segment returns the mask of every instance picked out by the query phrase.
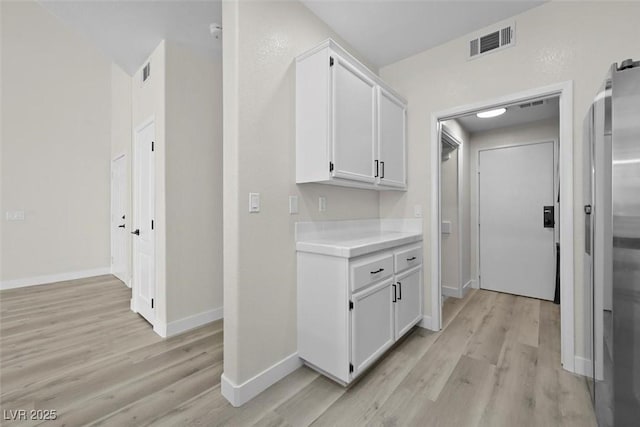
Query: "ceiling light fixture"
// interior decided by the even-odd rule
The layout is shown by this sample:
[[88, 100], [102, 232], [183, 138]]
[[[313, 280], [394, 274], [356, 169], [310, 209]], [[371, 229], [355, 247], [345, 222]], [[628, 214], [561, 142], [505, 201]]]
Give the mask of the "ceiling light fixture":
[[499, 116], [505, 113], [506, 112], [506, 108], [499, 108], [497, 109], [489, 110], [477, 113], [476, 116], [479, 118], [491, 118]]

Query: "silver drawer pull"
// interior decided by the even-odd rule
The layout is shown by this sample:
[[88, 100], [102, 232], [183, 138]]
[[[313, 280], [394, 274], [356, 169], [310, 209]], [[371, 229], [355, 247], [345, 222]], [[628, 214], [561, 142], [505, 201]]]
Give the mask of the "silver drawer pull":
[[370, 274], [376, 274], [381, 272], [384, 271], [384, 268], [381, 268], [375, 271], [371, 271]]
[[412, 261], [416, 259], [416, 257], [414, 256], [410, 258], [405, 259], [408, 261]]

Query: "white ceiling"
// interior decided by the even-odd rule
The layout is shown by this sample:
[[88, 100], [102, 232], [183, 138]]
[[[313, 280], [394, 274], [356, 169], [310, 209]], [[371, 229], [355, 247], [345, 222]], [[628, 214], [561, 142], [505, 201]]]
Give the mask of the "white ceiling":
[[[465, 1], [437, 0], [300, 0], [315, 14], [332, 28], [375, 66], [383, 66], [497, 22], [539, 5], [545, 1], [507, 0], [490, 1], [480, 0]], [[39, 0], [43, 6], [96, 45], [112, 60], [130, 74], [138, 70], [159, 42], [164, 39], [186, 44], [207, 55], [221, 58], [221, 41], [210, 35], [209, 24], [221, 22], [221, 0]]]
[[509, 106], [504, 114], [498, 117], [482, 119], [473, 114], [458, 118], [456, 119], [459, 123], [468, 133], [472, 133], [514, 126], [559, 117], [559, 97], [545, 99], [543, 104], [522, 108], [518, 105]]
[[221, 41], [210, 35], [210, 23], [221, 23], [221, 0], [183, 0], [161, 1], [115, 0], [90, 1], [84, 0], [67, 1], [63, 0], [40, 0], [40, 4], [77, 31], [85, 36], [111, 59], [128, 73], [132, 75], [140, 68], [145, 60], [163, 38], [188, 45], [195, 50], [213, 57], [221, 57]]
[[351, 0], [347, 1], [333, 0], [301, 0], [306, 6], [373, 64], [379, 67], [392, 63], [515, 15], [544, 3], [544, 1], [509, 0], [493, 1], [477, 0], [473, 1], [417, 0]]

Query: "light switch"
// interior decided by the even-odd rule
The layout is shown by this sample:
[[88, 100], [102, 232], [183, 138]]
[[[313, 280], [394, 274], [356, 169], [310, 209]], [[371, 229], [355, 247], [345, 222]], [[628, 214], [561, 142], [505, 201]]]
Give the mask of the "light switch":
[[25, 212], [21, 210], [19, 211], [7, 211], [6, 214], [6, 220], [9, 221], [23, 221], [25, 218]]
[[422, 209], [422, 205], [418, 204], [417, 203], [414, 207], [414, 216], [417, 218], [421, 218], [423, 215]]
[[320, 196], [318, 200], [319, 205], [318, 206], [320, 212], [322, 212], [326, 211], [326, 197], [324, 196]]
[[299, 211], [298, 206], [298, 196], [294, 195], [290, 195], [292, 196], [289, 196], [289, 213], [292, 214], [298, 214]]
[[256, 213], [260, 212], [260, 194], [258, 193], [249, 193], [249, 212], [252, 213]]

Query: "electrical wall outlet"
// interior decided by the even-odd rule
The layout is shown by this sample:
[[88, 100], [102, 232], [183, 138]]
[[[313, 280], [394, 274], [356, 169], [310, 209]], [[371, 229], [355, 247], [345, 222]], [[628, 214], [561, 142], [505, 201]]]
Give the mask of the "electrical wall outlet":
[[6, 214], [6, 220], [9, 221], [24, 221], [25, 219], [25, 212], [21, 210], [19, 211], [7, 211]]
[[299, 213], [298, 200], [298, 196], [294, 195], [290, 195], [292, 196], [289, 196], [289, 213], [292, 214], [297, 214]]
[[326, 198], [325, 196], [320, 196], [318, 199], [318, 208], [320, 212], [325, 212], [327, 207], [327, 203]]
[[249, 212], [252, 213], [256, 213], [260, 212], [260, 194], [258, 193], [249, 193]]

